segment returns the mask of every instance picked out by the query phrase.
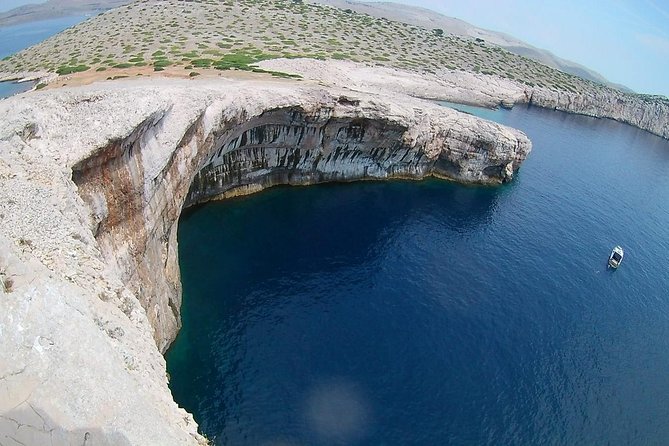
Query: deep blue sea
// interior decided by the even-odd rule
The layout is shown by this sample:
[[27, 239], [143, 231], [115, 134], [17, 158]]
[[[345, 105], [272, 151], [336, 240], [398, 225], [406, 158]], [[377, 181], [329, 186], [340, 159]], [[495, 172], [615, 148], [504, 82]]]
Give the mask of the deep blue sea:
[[[88, 17], [82, 16], [67, 17], [15, 25], [7, 27], [0, 27], [0, 59], [15, 53], [21, 50], [36, 44], [86, 19]], [[32, 89], [33, 83], [0, 82], [0, 99]]]
[[[276, 188], [250, 197], [209, 204], [187, 212], [180, 220], [180, 261], [184, 289], [183, 328], [166, 358], [175, 400], [193, 413], [202, 431], [220, 445], [664, 445], [669, 444], [669, 142], [632, 127], [609, 121], [520, 106], [510, 111], [463, 108], [527, 132], [535, 147], [513, 183], [500, 187], [467, 187], [443, 181], [366, 183]], [[608, 255], [617, 243], [625, 248], [625, 259], [617, 272], [605, 269]]]

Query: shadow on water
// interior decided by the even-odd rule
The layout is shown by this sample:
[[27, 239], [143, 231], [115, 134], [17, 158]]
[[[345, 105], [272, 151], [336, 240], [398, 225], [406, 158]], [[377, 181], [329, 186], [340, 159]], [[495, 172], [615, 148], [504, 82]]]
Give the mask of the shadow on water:
[[[301, 356], [323, 364], [310, 370], [298, 367], [310, 390], [292, 388], [296, 383], [283, 375], [290, 368], [281, 370], [272, 380], [284, 376], [280, 383], [268, 384], [262, 375], [250, 378], [260, 386], [267, 384], [261, 395], [275, 385], [288, 389], [287, 414], [313, 425], [327, 437], [339, 438], [334, 421], [322, 411], [341, 410], [341, 405], [365, 417], [364, 391], [353, 381], [338, 378], [331, 357], [347, 357], [347, 352], [314, 351], [314, 343], [303, 338], [330, 324], [318, 322], [323, 307], [337, 308], [351, 296], [369, 292], [359, 290], [374, 285], [366, 280], [388, 268], [389, 258], [402, 261], [401, 250], [410, 249], [419, 257], [447, 234], [436, 234], [434, 239], [424, 237], [423, 231], [433, 227], [436, 220], [447, 226], [447, 231], [464, 236], [484, 231], [493, 219], [499, 195], [507, 188], [463, 187], [436, 179], [419, 182], [367, 182], [351, 184], [329, 184], [305, 187], [277, 187], [253, 196], [212, 203], [186, 211], [179, 221], [179, 246], [184, 292], [183, 329], [168, 356], [171, 375], [180, 376], [187, 370], [197, 370], [195, 381], [210, 384], [202, 386], [181, 385], [175, 380], [172, 387], [176, 400], [194, 412], [204, 431], [234, 444], [252, 444], [234, 435], [236, 408], [253, 404], [261, 406], [270, 402], [256, 399], [241, 389], [225, 386], [225, 398], [211, 398], [219, 383], [237, 381], [236, 374], [243, 373], [257, 353], [269, 364], [281, 364], [297, 353], [286, 348], [308, 349]], [[237, 343], [250, 338], [270, 341], [246, 346], [246, 353], [236, 350]], [[205, 337], [198, 347], [189, 340], [190, 336]], [[351, 419], [351, 435], [358, 431], [358, 421]], [[270, 333], [280, 326], [283, 335], [276, 337]], [[303, 312], [312, 313], [319, 316], [304, 319]], [[319, 444], [318, 439], [312, 438], [307, 444]], [[345, 347], [338, 341], [331, 348]], [[271, 332], [258, 336], [258, 330]], [[413, 245], [404, 249], [405, 242]]]
[[[215, 202], [185, 211], [181, 218], [179, 238], [180, 248], [203, 267], [213, 261], [221, 250], [228, 250], [231, 242], [237, 245], [245, 245], [246, 249], [240, 249], [239, 255], [246, 265], [269, 266], [265, 278], [280, 277], [288, 273], [283, 265], [292, 265], [303, 274], [311, 272], [315, 266], [306, 259], [294, 259], [294, 253], [313, 249], [314, 254], [330, 260], [334, 265], [341, 258], [341, 265], [346, 267], [367, 262], [392, 240], [394, 234], [412, 225], [414, 220], [427, 215], [439, 219], [452, 230], [461, 233], [478, 231], [492, 220], [501, 189], [486, 187], [464, 187], [446, 182], [430, 179], [407, 186], [407, 182], [368, 182], [353, 184], [328, 184], [297, 188], [288, 186], [276, 187], [256, 195], [220, 202]], [[283, 246], [286, 238], [290, 239], [294, 250], [277, 249], [277, 245]], [[194, 227], [198, 227], [197, 240], [189, 239]], [[253, 225], [254, 231], [249, 235], [243, 222]], [[256, 248], [266, 255], [258, 259], [254, 253]], [[209, 241], [205, 246], [199, 242], [203, 239]], [[256, 222], [268, 222], [262, 226]]]

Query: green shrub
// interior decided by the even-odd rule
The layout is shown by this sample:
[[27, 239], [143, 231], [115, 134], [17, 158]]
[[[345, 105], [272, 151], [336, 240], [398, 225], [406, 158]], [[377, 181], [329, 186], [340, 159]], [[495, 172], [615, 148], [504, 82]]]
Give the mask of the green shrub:
[[63, 66], [59, 67], [56, 71], [58, 75], [64, 75], [86, 71], [90, 69], [91, 68], [85, 65], [77, 65], [75, 66]]
[[155, 69], [156, 68], [164, 68], [172, 64], [171, 63], [171, 62], [165, 59], [161, 59], [154, 61], [153, 65]]
[[194, 59], [196, 60], [191, 60], [191, 64], [193, 67], [200, 68], [207, 68], [211, 66], [214, 62], [212, 59]]

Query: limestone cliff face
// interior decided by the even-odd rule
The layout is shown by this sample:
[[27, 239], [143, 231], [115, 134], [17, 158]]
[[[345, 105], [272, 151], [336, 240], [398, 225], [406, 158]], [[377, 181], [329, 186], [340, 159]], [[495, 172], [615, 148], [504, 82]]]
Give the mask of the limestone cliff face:
[[94, 234], [105, 257], [117, 265], [124, 281], [139, 298], [152, 326], [159, 349], [164, 352], [178, 331], [181, 293], [177, 261], [176, 222], [183, 207], [221, 195], [226, 196], [258, 191], [277, 184], [305, 185], [329, 181], [345, 181], [392, 178], [421, 178], [432, 175], [468, 183], [497, 184], [510, 180], [530, 149], [529, 143], [522, 133], [429, 104], [422, 104], [423, 109], [406, 109], [396, 102], [376, 103], [367, 98], [337, 97], [315, 89], [304, 96], [268, 103], [262, 108], [247, 109], [241, 98], [233, 98], [239, 106], [232, 115], [215, 103], [204, 108], [183, 132], [183, 136], [175, 146], [167, 149], [172, 155], [155, 161], [151, 149], [158, 146], [159, 129], [168, 124], [171, 109], [163, 109], [148, 117], [127, 137], [113, 142], [73, 166], [73, 180], [92, 211]]
[[525, 102], [538, 106], [573, 113], [586, 115], [601, 118], [610, 118], [648, 131], [669, 140], [669, 100], [658, 98], [651, 98], [638, 95], [632, 95], [609, 89], [605, 91], [591, 93], [559, 92], [543, 88], [537, 88], [526, 91], [524, 99], [517, 102]]
[[629, 124], [665, 138], [669, 139], [669, 100], [665, 98], [628, 94], [613, 89], [593, 87], [584, 92], [577, 92], [529, 86], [513, 80], [496, 76], [448, 70], [444, 69], [434, 74], [419, 74], [390, 68], [372, 67], [348, 61], [321, 61], [310, 59], [274, 59], [265, 61], [260, 64], [265, 69], [282, 71], [301, 75], [305, 78], [331, 85], [343, 82], [352, 89], [368, 92], [385, 91], [391, 90], [418, 97], [489, 107], [501, 106], [510, 108], [515, 104], [530, 103], [536, 106], [596, 117], [612, 119]]
[[257, 190], [279, 184], [303, 185], [332, 181], [349, 181], [370, 179], [401, 178], [419, 179], [431, 175], [448, 178], [467, 183], [501, 183], [509, 180], [528, 152], [524, 141], [510, 139], [503, 141], [493, 139], [491, 133], [469, 134], [459, 125], [453, 125], [446, 129], [435, 127], [426, 116], [417, 121], [385, 117], [378, 110], [359, 105], [360, 101], [342, 97], [313, 112], [297, 107], [269, 110], [222, 133], [213, 144], [212, 149], [194, 180], [187, 199], [187, 205], [218, 195], [234, 193], [236, 189]]
[[0, 439], [13, 439], [19, 444], [122, 444], [153, 445], [194, 444], [203, 442], [191, 417], [171, 400], [162, 355], [178, 331], [181, 295], [177, 255], [177, 222], [183, 207], [212, 198], [256, 191], [277, 184], [309, 184], [328, 181], [439, 176], [467, 183], [496, 184], [510, 180], [530, 150], [530, 141], [521, 132], [406, 96], [356, 93], [339, 89], [280, 82], [204, 80], [138, 80], [31, 94], [0, 102], [0, 301], [0, 394], [10, 396], [0, 399]]

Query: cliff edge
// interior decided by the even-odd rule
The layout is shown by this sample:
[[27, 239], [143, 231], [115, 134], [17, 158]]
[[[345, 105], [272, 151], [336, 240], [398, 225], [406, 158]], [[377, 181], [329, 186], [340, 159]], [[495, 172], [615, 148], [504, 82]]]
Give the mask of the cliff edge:
[[293, 59], [279, 58], [258, 63], [263, 69], [276, 70], [301, 76], [305, 79], [331, 85], [343, 82], [352, 90], [368, 92], [393, 90], [419, 97], [487, 107], [512, 107], [516, 104], [528, 104], [550, 109], [600, 118], [613, 119], [639, 128], [669, 140], [669, 100], [663, 97], [631, 94], [608, 88], [573, 90], [558, 90], [535, 85], [531, 86], [515, 80], [493, 75], [447, 70], [440, 70], [434, 73], [417, 73], [390, 67], [373, 67], [349, 61], [322, 61], [311, 59]]

